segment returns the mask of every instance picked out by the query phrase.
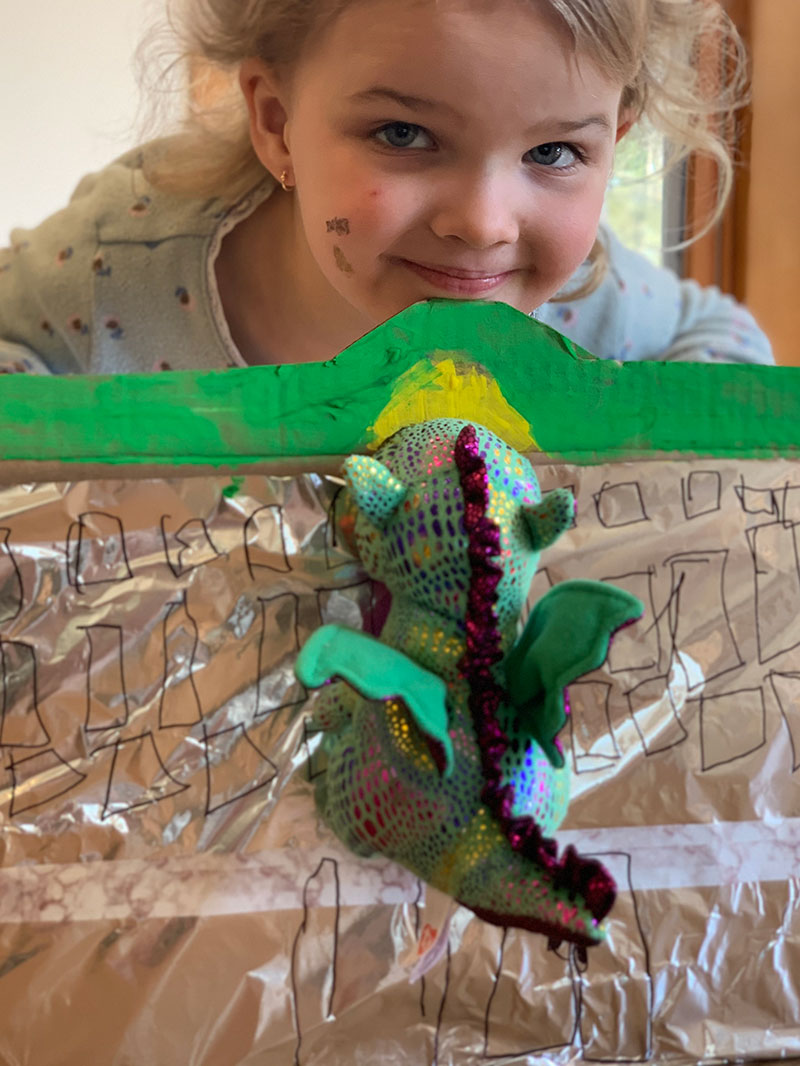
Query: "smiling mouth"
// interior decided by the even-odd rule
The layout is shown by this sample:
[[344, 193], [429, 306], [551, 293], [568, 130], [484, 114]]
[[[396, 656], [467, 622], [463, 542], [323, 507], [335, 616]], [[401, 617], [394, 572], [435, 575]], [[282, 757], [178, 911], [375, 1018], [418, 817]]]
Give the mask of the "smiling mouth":
[[513, 270], [498, 272], [483, 270], [466, 270], [454, 267], [432, 266], [400, 258], [396, 262], [428, 281], [436, 287], [457, 295], [480, 295], [498, 287], [517, 271]]

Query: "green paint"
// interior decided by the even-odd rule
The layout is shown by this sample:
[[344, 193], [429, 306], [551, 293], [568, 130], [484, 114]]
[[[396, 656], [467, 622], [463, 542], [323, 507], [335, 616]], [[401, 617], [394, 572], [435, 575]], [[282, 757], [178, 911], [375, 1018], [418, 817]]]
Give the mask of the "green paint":
[[430, 352], [467, 353], [497, 379], [501, 392], [528, 422], [543, 451], [574, 462], [589, 463], [666, 452], [749, 458], [800, 455], [800, 371], [790, 368], [647, 363], [626, 364], [595, 360], [552, 330], [501, 303], [434, 301], [412, 306], [328, 362], [207, 372], [164, 372], [153, 375], [41, 378], [22, 375], [3, 378], [0, 388], [0, 459], [11, 460], [230, 465], [296, 456], [341, 455], [367, 450], [369, 429], [390, 398], [396, 378], [421, 362], [431, 364]]
[[232, 480], [230, 484], [222, 490], [223, 497], [230, 499], [236, 496], [239, 492], [244, 481], [244, 478], [240, 476], [232, 477]]

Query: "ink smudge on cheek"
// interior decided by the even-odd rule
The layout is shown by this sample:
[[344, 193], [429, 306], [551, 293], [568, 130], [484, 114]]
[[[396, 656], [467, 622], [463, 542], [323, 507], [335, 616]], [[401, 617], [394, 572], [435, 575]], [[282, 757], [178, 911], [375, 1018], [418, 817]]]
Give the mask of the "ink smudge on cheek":
[[337, 217], [326, 221], [327, 232], [333, 232], [339, 235], [349, 235], [350, 231], [350, 224], [349, 219]]
[[333, 250], [336, 263], [337, 266], [343, 273], [352, 275], [354, 272], [353, 268], [346, 258], [344, 254], [339, 246], [334, 246]]

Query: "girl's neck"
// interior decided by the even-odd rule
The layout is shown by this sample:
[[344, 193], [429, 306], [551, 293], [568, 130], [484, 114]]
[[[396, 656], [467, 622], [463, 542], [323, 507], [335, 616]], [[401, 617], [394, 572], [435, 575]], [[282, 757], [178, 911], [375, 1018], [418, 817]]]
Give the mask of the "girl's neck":
[[333, 357], [371, 328], [332, 288], [319, 270], [307, 246], [298, 213], [296, 196], [277, 190], [224, 237], [215, 268], [221, 302], [232, 339], [246, 362], [252, 365], [322, 361]]

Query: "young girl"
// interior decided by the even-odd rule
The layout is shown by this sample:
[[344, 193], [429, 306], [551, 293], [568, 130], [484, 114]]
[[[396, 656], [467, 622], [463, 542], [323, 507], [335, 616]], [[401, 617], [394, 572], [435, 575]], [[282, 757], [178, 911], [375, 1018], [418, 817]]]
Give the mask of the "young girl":
[[725, 189], [730, 185], [731, 161], [712, 131], [715, 115], [735, 105], [742, 75], [722, 94], [704, 89], [691, 62], [706, 35], [723, 34], [741, 64], [739, 41], [715, 0], [250, 0], [185, 0], [175, 19], [188, 55], [236, 76], [234, 98], [191, 113], [181, 134], [148, 144], [80, 183], [68, 207], [31, 231], [14, 231], [12, 248], [0, 253], [0, 362], [8, 369], [96, 373], [253, 365], [328, 359], [413, 302], [433, 298], [498, 300], [542, 319], [603, 358], [772, 362], [769, 345], [747, 312], [729, 298], [652, 266], [598, 225], [617, 141], [644, 116], [671, 140], [677, 160], [695, 148], [718, 159]]

